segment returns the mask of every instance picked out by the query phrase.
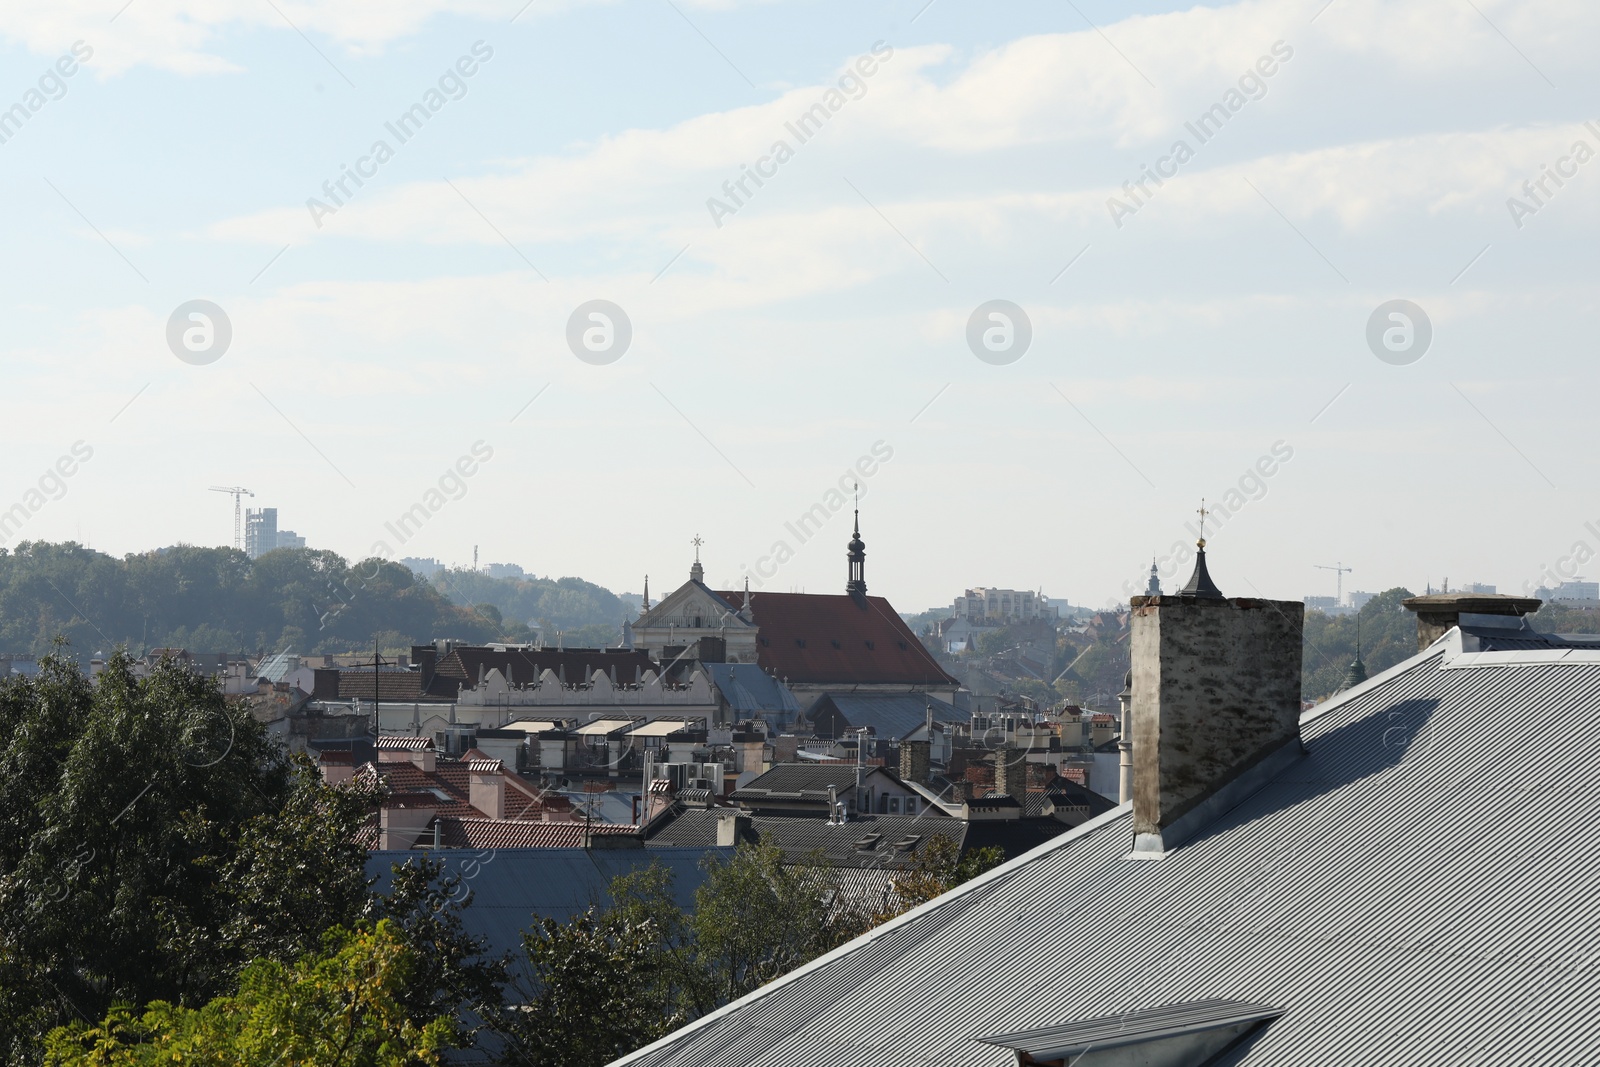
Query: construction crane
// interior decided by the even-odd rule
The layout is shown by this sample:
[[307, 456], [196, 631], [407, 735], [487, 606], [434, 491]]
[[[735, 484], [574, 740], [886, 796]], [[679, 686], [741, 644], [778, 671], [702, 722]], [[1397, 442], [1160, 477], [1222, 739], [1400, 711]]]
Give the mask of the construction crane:
[[1336, 572], [1336, 603], [1342, 606], [1343, 602], [1342, 595], [1342, 574], [1353, 572], [1353, 568], [1346, 567], [1339, 562], [1332, 566], [1324, 565], [1313, 565], [1317, 569], [1329, 570]]
[[232, 494], [234, 499], [234, 549], [242, 549], [241, 500], [241, 496], [245, 495], [254, 496], [253, 492], [243, 487], [214, 487], [209, 487], [210, 491], [222, 492]]

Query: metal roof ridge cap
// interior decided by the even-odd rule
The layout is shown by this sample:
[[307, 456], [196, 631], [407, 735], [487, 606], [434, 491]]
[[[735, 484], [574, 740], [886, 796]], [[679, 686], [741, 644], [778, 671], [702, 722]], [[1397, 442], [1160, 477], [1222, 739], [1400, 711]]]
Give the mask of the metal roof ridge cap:
[[748, 1003], [753, 1003], [845, 955], [856, 946], [876, 940], [921, 917], [1009, 873], [1017, 867], [1054, 849], [1063, 847], [1132, 813], [1134, 805], [1129, 801], [1062, 834], [863, 934], [779, 978], [647, 1045], [613, 1061], [608, 1067], [620, 1067], [648, 1054], [670, 1047], [680, 1040], [679, 1036], [702, 1028]]
[[1448, 652], [1443, 646], [1446, 634], [1425, 649], [1385, 670], [1373, 676], [1363, 683], [1339, 692], [1308, 711], [1301, 714], [1300, 723], [1302, 728], [1337, 708], [1391, 680], [1423, 665], [1431, 658]]
[[1443, 669], [1460, 669], [1521, 665], [1551, 665], [1567, 662], [1600, 662], [1600, 649], [1570, 648], [1495, 650], [1463, 654], [1446, 663]]

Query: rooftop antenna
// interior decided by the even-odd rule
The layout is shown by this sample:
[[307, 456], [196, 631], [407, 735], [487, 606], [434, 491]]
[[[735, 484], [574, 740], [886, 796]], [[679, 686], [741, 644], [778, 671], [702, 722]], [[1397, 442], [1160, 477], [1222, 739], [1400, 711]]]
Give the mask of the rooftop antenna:
[[225, 487], [211, 486], [208, 490], [232, 494], [234, 499], [234, 548], [242, 551], [241, 503], [240, 499], [242, 495], [256, 495], [251, 491], [242, 487]]
[[1339, 562], [1332, 566], [1322, 565], [1313, 565], [1315, 569], [1329, 570], [1336, 572], [1336, 604], [1343, 605], [1342, 593], [1342, 574], [1353, 572], [1353, 568], [1346, 567]]

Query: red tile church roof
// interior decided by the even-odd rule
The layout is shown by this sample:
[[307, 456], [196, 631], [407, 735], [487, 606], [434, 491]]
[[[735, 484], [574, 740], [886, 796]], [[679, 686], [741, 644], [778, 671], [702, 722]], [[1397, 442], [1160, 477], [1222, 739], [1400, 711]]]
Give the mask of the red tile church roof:
[[[790, 682], [818, 684], [901, 684], [921, 686], [955, 686], [958, 680], [943, 670], [885, 598], [868, 596], [858, 600], [848, 595], [757, 592], [751, 594], [752, 615], [759, 630], [758, 663], [762, 668]], [[742, 604], [743, 592], [720, 591], [717, 595], [732, 605]]]

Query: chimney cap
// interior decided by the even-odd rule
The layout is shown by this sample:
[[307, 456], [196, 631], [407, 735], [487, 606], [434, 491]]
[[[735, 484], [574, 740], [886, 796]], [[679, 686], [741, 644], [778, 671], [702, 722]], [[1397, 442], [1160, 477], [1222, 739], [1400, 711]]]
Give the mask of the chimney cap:
[[1197, 542], [1195, 569], [1187, 584], [1178, 592], [1177, 596], [1188, 599], [1225, 599], [1224, 595], [1211, 579], [1207, 568], [1205, 554], [1205, 542], [1203, 538]]
[[1515, 615], [1519, 616], [1536, 612], [1542, 605], [1542, 599], [1506, 594], [1439, 593], [1408, 598], [1401, 602], [1404, 608], [1415, 613]]

